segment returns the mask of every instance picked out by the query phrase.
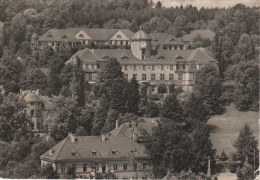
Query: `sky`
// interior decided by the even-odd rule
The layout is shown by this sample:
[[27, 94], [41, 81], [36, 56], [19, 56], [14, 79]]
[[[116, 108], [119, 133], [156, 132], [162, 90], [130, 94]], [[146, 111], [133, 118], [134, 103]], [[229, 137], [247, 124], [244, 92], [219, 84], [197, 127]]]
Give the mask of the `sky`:
[[[227, 9], [230, 5], [231, 7], [239, 3], [241, 3], [247, 6], [251, 6], [249, 7], [256, 6], [260, 6], [260, 0], [161, 0], [159, 1], [163, 2], [163, 6], [167, 7], [171, 7], [181, 6], [181, 5], [185, 7], [188, 4], [192, 4], [190, 5], [195, 6], [199, 9], [202, 7], [208, 8], [217, 7], [227, 7]], [[154, 2], [157, 2], [157, 0], [154, 0]]]

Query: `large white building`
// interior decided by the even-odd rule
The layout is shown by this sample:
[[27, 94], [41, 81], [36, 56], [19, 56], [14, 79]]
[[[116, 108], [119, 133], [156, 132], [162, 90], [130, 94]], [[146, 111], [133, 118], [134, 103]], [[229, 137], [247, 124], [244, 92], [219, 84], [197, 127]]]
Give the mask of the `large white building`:
[[135, 33], [131, 39], [131, 49], [88, 49], [80, 50], [69, 59], [66, 63], [67, 64], [75, 62], [78, 56], [83, 63], [83, 66], [86, 72], [86, 77], [89, 83], [94, 83], [97, 79], [97, 74], [101, 67], [103, 62], [112, 57], [116, 58], [122, 66], [122, 70], [125, 76], [125, 78], [129, 80], [134, 77], [141, 83], [148, 85], [148, 95], [157, 94], [157, 88], [160, 83], [164, 83], [168, 86], [173, 84], [177, 87], [182, 87], [186, 91], [192, 90], [192, 86], [194, 85], [195, 73], [201, 67], [209, 63], [216, 63], [217, 61], [212, 53], [204, 49], [191, 49], [191, 50], [179, 48], [168, 48], [166, 49], [162, 48], [154, 49], [152, 42], [152, 38], [140, 28], [138, 32]]

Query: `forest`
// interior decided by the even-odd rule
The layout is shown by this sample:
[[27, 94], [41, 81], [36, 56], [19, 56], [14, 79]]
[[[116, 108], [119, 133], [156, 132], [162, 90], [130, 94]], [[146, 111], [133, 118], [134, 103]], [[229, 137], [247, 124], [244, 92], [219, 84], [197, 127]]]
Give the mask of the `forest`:
[[[174, 169], [180, 178], [187, 177], [185, 173], [191, 168], [196, 175], [207, 172], [207, 157], [211, 155], [214, 169], [216, 151], [212, 145], [209, 131], [206, 124], [210, 116], [222, 113], [225, 104], [228, 100], [236, 103], [236, 108], [242, 111], [259, 111], [259, 80], [260, 12], [259, 7], [247, 7], [242, 4], [227, 8], [204, 8], [198, 9], [190, 5], [166, 8], [162, 7], [161, 3], [145, 0], [8, 0], [0, 2], [0, 74], [0, 85], [4, 86], [5, 94], [0, 96], [0, 157], [0, 177], [19, 178], [59, 178], [50, 166], [41, 169], [39, 156], [59, 141], [65, 138], [69, 132], [73, 132], [77, 135], [98, 135], [109, 132], [114, 128], [116, 118], [121, 123], [134, 121], [139, 122], [138, 116], [159, 117], [160, 122], [146, 146], [154, 166], [152, 174], [159, 179], [167, 174], [167, 169]], [[136, 32], [141, 25], [146, 32], [169, 33], [179, 38], [195, 29], [210, 29], [216, 33], [212, 43], [198, 37], [195, 41], [193, 48], [203, 47], [213, 52], [218, 62], [218, 68], [209, 64], [197, 72], [194, 91], [188, 95], [172, 85], [170, 93], [163, 101], [162, 106], [148, 101], [146, 87], [140, 86], [135, 79], [127, 82], [116, 59], [110, 59], [101, 70], [96, 85], [90, 86], [84, 78], [82, 62], [78, 58], [76, 66], [64, 64], [79, 48], [61, 48], [56, 52], [50, 47], [33, 51], [30, 46], [30, 40], [33, 33], [40, 35], [53, 28], [85, 27], [90, 28], [126, 28]], [[26, 125], [30, 122], [23, 112], [26, 104], [17, 94], [22, 89], [40, 89], [42, 95], [52, 97], [53, 106], [47, 107], [49, 114], [47, 123], [51, 137], [47, 140], [32, 136], [31, 131]], [[245, 134], [253, 141], [248, 151], [239, 139], [235, 144], [238, 153], [250, 151], [251, 155], [257, 143], [249, 128], [245, 127]], [[230, 80], [235, 82], [234, 91], [230, 96], [221, 83]], [[245, 163], [245, 154], [237, 156], [233, 159]], [[165, 85], [161, 83], [160, 88], [162, 94], [165, 90]], [[65, 178], [73, 179], [74, 175], [68, 174]], [[163, 147], [163, 153], [158, 150], [158, 146]], [[250, 167], [254, 159], [250, 156]], [[179, 152], [180, 156], [175, 156], [175, 152]], [[171, 142], [166, 143], [169, 138]]]

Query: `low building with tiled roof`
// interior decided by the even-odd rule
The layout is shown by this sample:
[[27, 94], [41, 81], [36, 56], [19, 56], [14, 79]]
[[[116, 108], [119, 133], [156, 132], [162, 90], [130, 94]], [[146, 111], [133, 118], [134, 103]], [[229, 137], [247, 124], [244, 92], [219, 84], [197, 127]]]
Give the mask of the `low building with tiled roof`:
[[185, 48], [184, 45], [184, 43], [179, 39], [170, 34], [166, 33], [150, 33], [149, 35], [152, 39], [152, 43], [153, 49], [161, 49], [176, 50], [180, 50]]
[[134, 123], [136, 122], [128, 123], [124, 123], [119, 126], [118, 123], [119, 123], [117, 119], [115, 129], [114, 129], [107, 134], [115, 135], [119, 135], [127, 137], [132, 140], [142, 145], [148, 140], [151, 135], [152, 137], [152, 129], [158, 124], [156, 123]]
[[202, 29], [200, 30], [195, 30], [193, 31], [189, 34], [184, 35], [182, 38], [182, 40], [185, 44], [186, 45], [192, 44], [194, 40], [195, 37], [199, 35], [202, 38], [206, 38], [204, 39], [208, 38], [211, 42], [212, 41], [215, 35], [215, 34], [212, 30], [208, 29]]
[[33, 34], [32, 38], [31, 39], [31, 44], [33, 48], [38, 47], [40, 48], [44, 46], [50, 46], [54, 48], [54, 50], [62, 46], [65, 47], [76, 47], [82, 45], [86, 45], [90, 46], [93, 41], [96, 44], [121, 46], [125, 46], [129, 45], [130, 47], [130, 40], [134, 33], [131, 30], [127, 29], [101, 29], [79, 28], [68, 28], [66, 29], [51, 29], [46, 32], [42, 36], [38, 37], [37, 34]]
[[28, 117], [30, 117], [33, 123], [33, 125], [32, 129], [39, 132], [46, 132], [46, 127], [44, 124], [45, 120], [46, 122], [48, 112], [46, 108], [46, 106], [50, 106], [52, 104], [51, 100], [48, 96], [44, 96], [40, 95], [40, 92], [38, 88], [35, 92], [35, 90], [22, 90], [21, 88], [20, 93], [21, 95], [27, 103], [27, 107], [24, 110]]
[[46, 163], [51, 163], [59, 175], [65, 174], [70, 166], [75, 173], [76, 177], [83, 178], [89, 178], [93, 175], [95, 177], [97, 173], [103, 173], [110, 172], [114, 173], [117, 178], [122, 179], [136, 179], [147, 178], [149, 174], [149, 170], [151, 165], [150, 163], [144, 147], [124, 136], [117, 135], [87, 136], [76, 136], [73, 134], [69, 133], [68, 137], [63, 140], [42, 155], [40, 157], [42, 166], [48, 164]]

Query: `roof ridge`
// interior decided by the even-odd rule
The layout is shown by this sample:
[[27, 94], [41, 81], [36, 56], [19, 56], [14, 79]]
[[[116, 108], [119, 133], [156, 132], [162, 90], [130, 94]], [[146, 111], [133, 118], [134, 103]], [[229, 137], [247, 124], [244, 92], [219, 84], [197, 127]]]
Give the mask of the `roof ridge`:
[[200, 51], [205, 54], [207, 55], [205, 56], [207, 56], [211, 59], [215, 61], [215, 59], [214, 59], [208, 55], [205, 51], [207, 51], [205, 49], [201, 50], [202, 49], [197, 49]]
[[193, 50], [193, 51], [187, 59], [187, 61], [190, 61], [194, 58], [198, 51], [198, 49], [197, 49]]
[[62, 145], [62, 146], [59, 151], [58, 153], [57, 151], [57, 154], [54, 158], [55, 161], [57, 157], [63, 148], [68, 139], [68, 137], [64, 138], [66, 139]]

